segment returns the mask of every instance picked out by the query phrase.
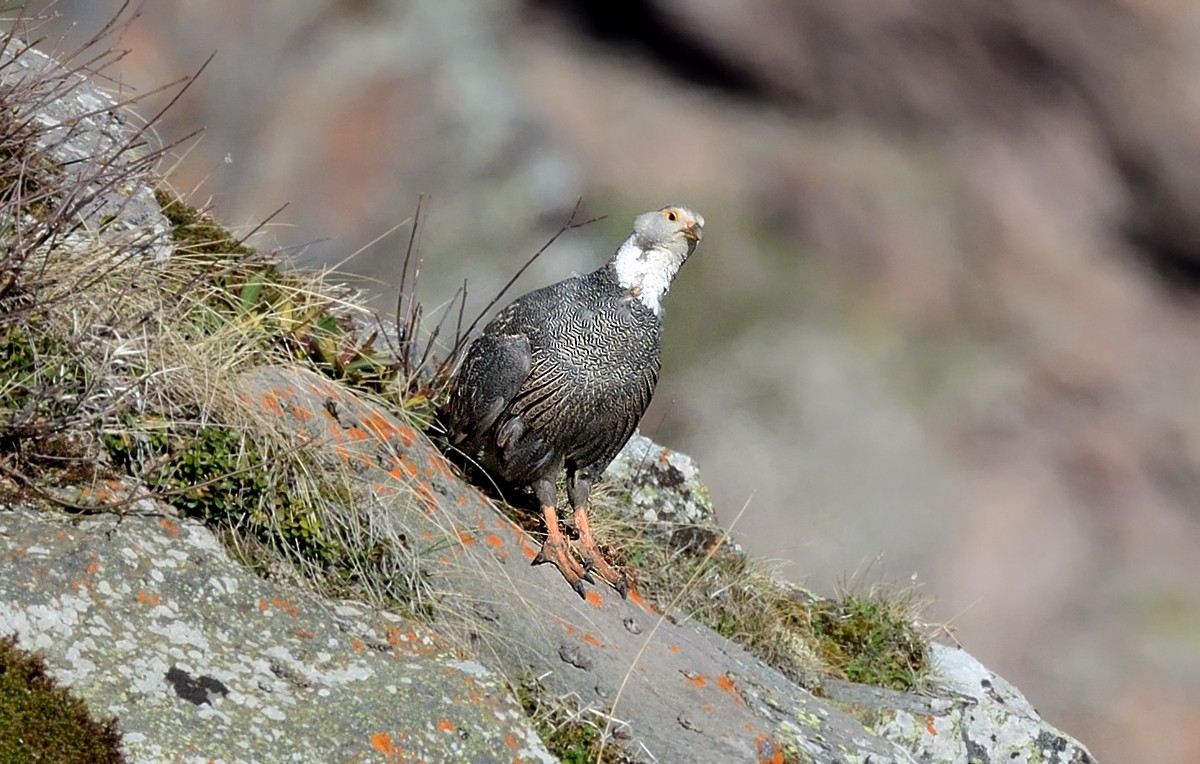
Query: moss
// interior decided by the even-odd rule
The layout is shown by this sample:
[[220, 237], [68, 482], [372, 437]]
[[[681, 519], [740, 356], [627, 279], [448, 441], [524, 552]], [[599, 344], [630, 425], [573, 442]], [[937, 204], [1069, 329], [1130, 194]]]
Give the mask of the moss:
[[[115, 465], [135, 475], [186, 516], [197, 518], [219, 531], [231, 531], [230, 546], [236, 551], [252, 543], [257, 550], [275, 554], [243, 554], [238, 557], [260, 573], [270, 572], [263, 560], [295, 559], [307, 569], [304, 575], [313, 582], [319, 578], [326, 592], [335, 596], [363, 596], [363, 589], [379, 589], [381, 571], [393, 569], [395, 560], [415, 560], [415, 553], [388, 540], [349, 539], [334, 526], [340, 513], [352, 514], [353, 495], [349, 489], [329, 480], [308, 482], [308, 475], [322, 472], [308, 468], [298, 454], [273, 454], [250, 434], [237, 428], [179, 422], [129, 420], [124, 431], [104, 434], [104, 442]], [[415, 591], [422, 583], [416, 563], [404, 576], [384, 575], [388, 604], [413, 617], [432, 617], [431, 603]]]
[[53, 337], [37, 334], [26, 324], [0, 322], [0, 453], [20, 453], [24, 464], [37, 463], [56, 472], [72, 465], [60, 458], [75, 456], [71, 447], [73, 426], [83, 415], [94, 380], [87, 366], [70, 347]]
[[[176, 257], [201, 258], [198, 264], [211, 288], [206, 292], [204, 305], [212, 311], [211, 324], [218, 326], [230, 320], [252, 325], [259, 338], [276, 345], [296, 361], [306, 361], [333, 379], [374, 395], [392, 391], [400, 363], [391, 354], [376, 346], [377, 336], [360, 337], [352, 323], [341, 320], [334, 309], [354, 296], [350, 290], [313, 290], [312, 273], [282, 269], [275, 260], [238, 241], [228, 230], [216, 224], [210, 216], [183, 202], [161, 187], [155, 191], [156, 198], [172, 227], [171, 235], [178, 248]], [[392, 401], [406, 410], [429, 410], [437, 393], [408, 386]], [[180, 289], [195, 289], [195, 283], [181, 282]], [[417, 423], [430, 420], [427, 415]]]
[[172, 227], [171, 234], [173, 240], [179, 247], [194, 253], [235, 257], [246, 257], [255, 254], [255, 250], [236, 240], [228, 230], [217, 224], [211, 216], [185, 203], [167, 189], [160, 188], [155, 190], [155, 197]]
[[54, 762], [58, 764], [118, 764], [125, 761], [119, 747], [121, 740], [115, 717], [101, 721], [93, 718], [82, 701], [74, 697], [49, 676], [42, 660], [17, 648], [15, 636], [0, 638], [0, 764], [15, 764], [27, 762]]
[[927, 641], [913, 626], [907, 607], [899, 606], [896, 600], [885, 596], [868, 596], [850, 593], [840, 600], [825, 600], [814, 604], [810, 611], [812, 633], [817, 638], [824, 661], [851, 681], [903, 690], [915, 689], [928, 669]]

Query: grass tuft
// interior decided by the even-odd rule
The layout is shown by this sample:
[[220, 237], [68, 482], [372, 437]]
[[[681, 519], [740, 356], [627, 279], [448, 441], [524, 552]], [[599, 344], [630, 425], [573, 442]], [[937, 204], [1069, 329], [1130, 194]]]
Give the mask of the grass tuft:
[[662, 540], [675, 534], [647, 534], [644, 528], [624, 518], [618, 509], [600, 505], [594, 531], [608, 547], [615, 563], [632, 567], [636, 575], [640, 593], [665, 612], [676, 608], [742, 646], [801, 685], [818, 692], [823, 676], [903, 690], [919, 689], [931, 673], [927, 651], [931, 629], [919, 620], [925, 603], [912, 591], [878, 585], [861, 590], [844, 590], [834, 599], [822, 597], [782, 580], [766, 563], [724, 546], [720, 534], [713, 536], [707, 546], [690, 545], [674, 546]]
[[[605, 724], [609, 719], [598, 712], [591, 713], [598, 718], [590, 718], [581, 711], [581, 704], [571, 696], [553, 697], [535, 677], [524, 676], [510, 687], [549, 752], [556, 756], [564, 764], [631, 764], [637, 759], [623, 752], [619, 744], [603, 745]], [[615, 736], [620, 737], [619, 726]]]

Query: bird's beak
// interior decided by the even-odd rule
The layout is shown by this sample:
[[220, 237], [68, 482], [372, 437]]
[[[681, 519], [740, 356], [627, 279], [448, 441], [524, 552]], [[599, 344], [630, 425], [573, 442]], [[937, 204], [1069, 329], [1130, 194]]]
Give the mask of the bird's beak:
[[685, 238], [691, 241], [695, 242], [701, 239], [703, 228], [698, 222], [693, 220], [686, 223], [682, 232]]

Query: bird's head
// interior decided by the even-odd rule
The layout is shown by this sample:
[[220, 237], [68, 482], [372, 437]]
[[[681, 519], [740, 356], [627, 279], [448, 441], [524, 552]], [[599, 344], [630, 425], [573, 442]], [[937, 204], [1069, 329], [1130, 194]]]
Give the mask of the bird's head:
[[702, 236], [704, 220], [702, 215], [688, 207], [678, 204], [665, 206], [661, 209], [644, 213], [635, 218], [633, 232], [638, 245], [643, 249], [664, 248], [676, 253], [685, 259], [692, 253]]
[[704, 217], [691, 208], [681, 205], [669, 205], [660, 209], [643, 213], [635, 218], [632, 233], [616, 252], [613, 261], [619, 283], [637, 294], [640, 299], [657, 314], [661, 313], [661, 298], [668, 290], [677, 271], [694, 251], [703, 233]]

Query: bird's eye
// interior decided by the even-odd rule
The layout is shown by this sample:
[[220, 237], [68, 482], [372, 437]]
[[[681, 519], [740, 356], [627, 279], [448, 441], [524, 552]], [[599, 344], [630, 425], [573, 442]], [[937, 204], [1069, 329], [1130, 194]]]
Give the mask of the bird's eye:
[[673, 223], [677, 220], [678, 216], [677, 212], [673, 210], [669, 210], [664, 213], [666, 218]]

